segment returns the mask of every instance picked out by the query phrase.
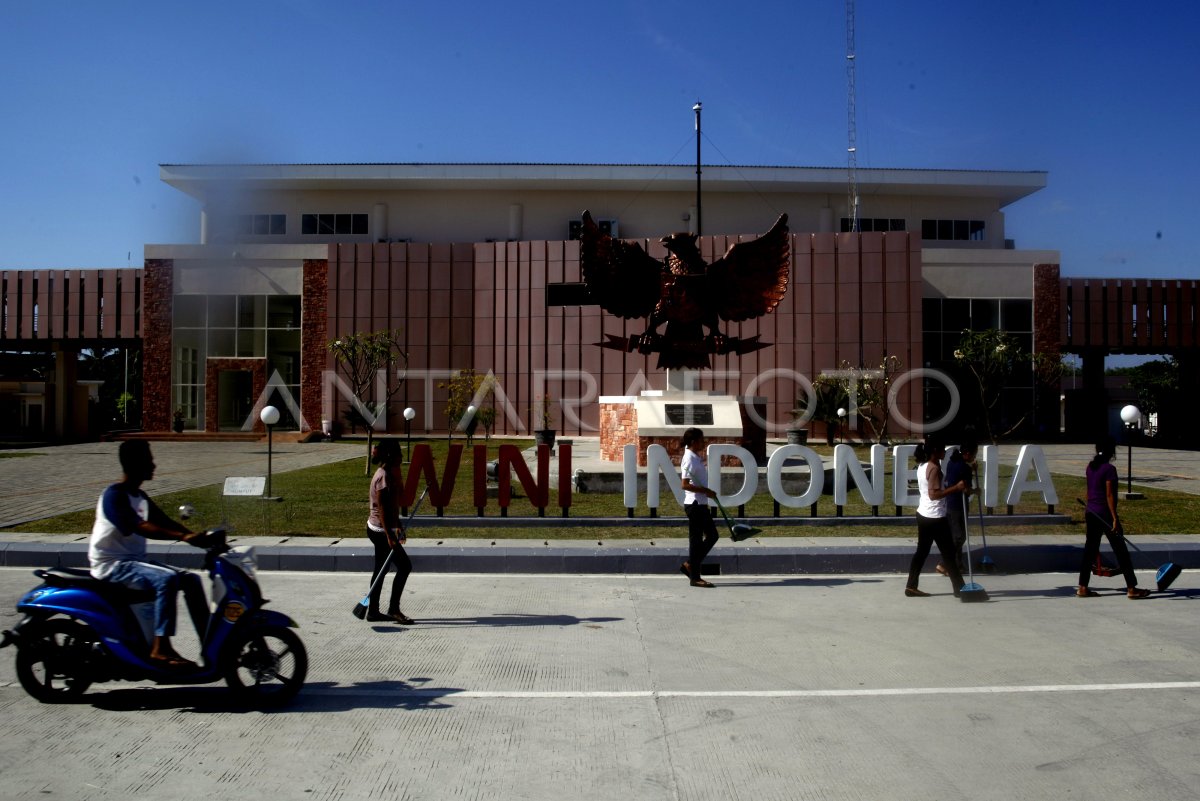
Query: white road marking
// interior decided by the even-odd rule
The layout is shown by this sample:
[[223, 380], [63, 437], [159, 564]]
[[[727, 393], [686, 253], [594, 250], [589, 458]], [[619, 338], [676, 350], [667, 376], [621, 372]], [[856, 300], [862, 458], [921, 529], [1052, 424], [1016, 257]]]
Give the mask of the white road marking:
[[1200, 689], [1200, 681], [1192, 682], [1158, 682], [997, 686], [829, 689], [825, 690], [652, 690], [606, 691], [569, 690], [555, 691], [515, 690], [463, 690], [448, 688], [363, 690], [350, 687], [313, 688], [301, 691], [304, 695], [321, 696], [369, 695], [403, 698], [435, 698], [444, 697], [488, 699], [631, 699], [676, 698], [838, 698], [944, 695], [991, 695], [1006, 694]]

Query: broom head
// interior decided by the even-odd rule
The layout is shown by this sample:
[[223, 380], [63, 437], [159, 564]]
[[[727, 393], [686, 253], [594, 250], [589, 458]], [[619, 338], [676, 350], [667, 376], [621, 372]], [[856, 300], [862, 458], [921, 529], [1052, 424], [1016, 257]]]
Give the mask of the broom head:
[[986, 590], [980, 585], [973, 582], [964, 584], [960, 589], [959, 597], [962, 602], [981, 602], [989, 600]]

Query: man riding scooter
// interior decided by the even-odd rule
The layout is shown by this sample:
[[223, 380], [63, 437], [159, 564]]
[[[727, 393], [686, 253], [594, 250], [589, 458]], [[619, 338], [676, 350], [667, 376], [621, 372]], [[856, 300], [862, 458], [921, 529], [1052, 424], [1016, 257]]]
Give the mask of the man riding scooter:
[[194, 532], [168, 517], [140, 488], [143, 482], [153, 478], [155, 467], [148, 442], [140, 439], [121, 442], [118, 454], [123, 473], [121, 481], [108, 487], [100, 496], [89, 544], [90, 571], [93, 577], [140, 590], [152, 589], [156, 592], [154, 634], [148, 659], [165, 667], [176, 669], [191, 669], [197, 666], [174, 651], [170, 638], [175, 633], [176, 593], [183, 590], [191, 618], [203, 640], [203, 622], [207, 617], [207, 604], [200, 576], [147, 559], [146, 539], [175, 540], [190, 543], [203, 536], [203, 532]]

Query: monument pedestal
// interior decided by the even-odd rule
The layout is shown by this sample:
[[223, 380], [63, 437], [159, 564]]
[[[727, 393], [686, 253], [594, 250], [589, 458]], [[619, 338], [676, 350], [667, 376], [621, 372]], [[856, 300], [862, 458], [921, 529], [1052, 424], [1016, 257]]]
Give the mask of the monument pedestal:
[[681, 436], [688, 428], [697, 427], [703, 430], [709, 443], [728, 443], [746, 447], [756, 458], [765, 462], [765, 431], [747, 412], [748, 407], [757, 409], [760, 421], [765, 410], [766, 398], [745, 398], [697, 390], [699, 372], [690, 370], [667, 370], [667, 390], [647, 390], [636, 396], [603, 396], [599, 399], [601, 428], [600, 439], [602, 461], [622, 462], [624, 446], [630, 444], [637, 446], [639, 467], [646, 464], [645, 450], [651, 444], [662, 445], [676, 461], [682, 456]]

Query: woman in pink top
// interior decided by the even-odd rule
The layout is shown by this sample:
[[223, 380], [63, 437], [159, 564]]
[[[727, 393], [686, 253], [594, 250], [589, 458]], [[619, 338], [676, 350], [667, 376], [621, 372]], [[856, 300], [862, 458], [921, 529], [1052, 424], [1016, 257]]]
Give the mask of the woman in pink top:
[[[395, 469], [399, 463], [401, 454], [398, 442], [393, 439], [381, 439], [373, 449], [372, 462], [379, 466], [371, 481], [369, 493], [370, 512], [367, 524], [367, 533], [375, 549], [375, 564], [371, 579], [373, 588], [366, 620], [380, 622], [394, 622], [410, 626], [415, 622], [400, 611], [400, 601], [412, 564], [403, 547], [407, 535], [399, 516], [399, 487], [395, 478]], [[376, 586], [375, 580], [386, 567], [389, 555], [395, 572], [387, 612], [380, 612], [382, 581]]]

